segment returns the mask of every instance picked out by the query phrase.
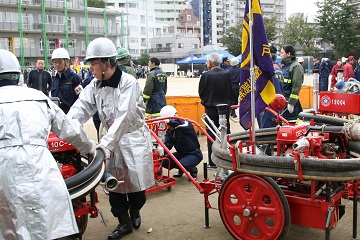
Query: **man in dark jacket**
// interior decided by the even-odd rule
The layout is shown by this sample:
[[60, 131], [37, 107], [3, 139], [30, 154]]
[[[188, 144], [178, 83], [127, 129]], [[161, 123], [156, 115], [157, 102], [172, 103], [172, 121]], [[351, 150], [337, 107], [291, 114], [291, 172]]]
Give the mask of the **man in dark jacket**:
[[[235, 57], [230, 60], [230, 63], [231, 67], [229, 70], [231, 74], [231, 82], [233, 95], [232, 96], [232, 105], [238, 105], [239, 91], [240, 75], [239, 60]], [[238, 117], [237, 116], [235, 112], [235, 109], [231, 109], [230, 115], [234, 118]]]
[[[203, 158], [202, 153], [200, 149], [200, 144], [193, 126], [181, 120], [177, 119], [166, 119], [167, 124], [168, 128], [166, 132], [164, 145], [170, 150], [174, 147], [176, 151], [172, 153], [182, 165], [190, 174], [194, 178], [196, 178], [198, 170], [196, 166], [200, 163]], [[177, 116], [177, 110], [172, 106], [169, 105], [162, 108], [160, 112], [160, 117], [170, 117]], [[178, 167], [174, 161], [170, 158], [170, 164], [166, 161], [163, 162], [163, 167], [172, 169]], [[179, 168], [179, 172], [172, 177], [181, 177], [184, 173]]]
[[319, 68], [320, 69], [319, 80], [319, 90], [320, 92], [324, 91], [328, 91], [329, 79], [329, 78], [333, 65], [332, 61], [331, 61], [327, 58], [323, 58], [321, 61]]
[[81, 78], [77, 75], [69, 68], [70, 62], [70, 58], [69, 54], [67, 50], [63, 48], [58, 48], [53, 51], [52, 56], [52, 62], [56, 71], [56, 74], [53, 79], [51, 90], [51, 96], [60, 98], [60, 107], [66, 114], [70, 108], [78, 98], [78, 94], [79, 95], [83, 88], [81, 84]]
[[44, 69], [45, 63], [44, 65], [44, 60], [40, 59], [38, 59], [36, 65], [36, 69], [32, 70], [29, 74], [27, 83], [29, 87], [34, 88], [41, 91], [47, 96], [48, 96], [52, 85], [52, 78], [50, 74], [50, 73], [45, 70]]
[[[205, 112], [211, 120], [212, 120], [216, 127], [219, 127], [219, 118], [218, 111], [216, 105], [221, 104], [227, 104], [229, 107], [231, 104], [232, 95], [231, 80], [231, 75], [229, 71], [221, 68], [220, 65], [222, 62], [220, 55], [216, 53], [212, 53], [207, 56], [207, 60], [206, 64], [209, 71], [203, 73], [200, 79], [199, 86], [198, 90], [202, 105], [205, 107]], [[215, 164], [211, 160], [212, 147], [212, 143], [209, 139], [207, 142], [208, 150], [208, 163], [210, 168], [216, 168]], [[228, 107], [226, 116], [227, 122], [227, 132], [230, 133], [229, 113], [230, 111]], [[215, 137], [207, 127], [208, 134], [214, 139]]]
[[148, 117], [157, 117], [160, 115], [160, 111], [166, 104], [166, 100], [165, 96], [167, 91], [167, 76], [165, 72], [160, 69], [160, 63], [159, 59], [155, 58], [150, 58], [149, 65], [150, 73], [148, 74], [143, 92], [143, 98], [146, 105], [145, 114]]

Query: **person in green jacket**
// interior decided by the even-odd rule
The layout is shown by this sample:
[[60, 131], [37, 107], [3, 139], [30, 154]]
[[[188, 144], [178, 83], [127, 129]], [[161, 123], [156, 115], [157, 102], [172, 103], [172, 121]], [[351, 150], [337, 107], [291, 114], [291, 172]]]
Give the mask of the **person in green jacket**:
[[282, 65], [283, 78], [283, 82], [280, 82], [285, 97], [288, 102], [287, 109], [282, 116], [288, 120], [295, 120], [298, 118], [298, 114], [303, 111], [301, 104], [299, 100], [299, 95], [304, 79], [304, 73], [303, 68], [300, 64], [296, 59], [296, 55], [294, 47], [288, 45], [282, 47], [280, 55], [282, 59], [281, 63]]
[[136, 79], [136, 73], [132, 65], [131, 56], [127, 48], [118, 48], [116, 58], [118, 65], [122, 71], [127, 73], [135, 77]]
[[167, 76], [165, 72], [160, 69], [160, 63], [159, 59], [155, 58], [150, 58], [149, 65], [150, 72], [148, 73], [143, 93], [143, 98], [146, 105], [145, 113], [146, 117], [151, 118], [160, 116], [160, 111], [163, 107], [167, 105], [165, 96], [167, 91]]

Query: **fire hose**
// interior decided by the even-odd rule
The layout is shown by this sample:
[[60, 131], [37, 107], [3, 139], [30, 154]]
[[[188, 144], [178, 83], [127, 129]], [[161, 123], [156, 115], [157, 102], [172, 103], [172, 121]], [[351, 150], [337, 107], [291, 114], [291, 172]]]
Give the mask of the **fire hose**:
[[[329, 181], [339, 181], [356, 180], [360, 178], [360, 143], [355, 136], [354, 137], [355, 140], [349, 140], [348, 147], [350, 155], [356, 158], [346, 159], [329, 159], [301, 158], [302, 172], [304, 180]], [[274, 177], [293, 178], [298, 178], [298, 173], [295, 168], [294, 157], [285, 157], [247, 154], [243, 153], [238, 153], [239, 162], [237, 165], [237, 171], [245, 173]], [[233, 165], [229, 149], [221, 147], [221, 143], [216, 140], [212, 146], [213, 152], [212, 157], [213, 162], [218, 166], [227, 169], [232, 170]], [[269, 128], [256, 131], [257, 144], [272, 144], [276, 145], [276, 128]], [[241, 132], [230, 135], [230, 142], [234, 143], [239, 140], [244, 142], [249, 139], [249, 132]], [[307, 126], [316, 130], [340, 132], [345, 128], [338, 126]], [[355, 129], [359, 129], [359, 125], [357, 125]], [[353, 130], [355, 135], [358, 131]]]
[[316, 123], [320, 123], [332, 125], [337, 126], [342, 126], [350, 120], [346, 119], [343, 119], [329, 116], [321, 115], [314, 114], [310, 112], [303, 112], [299, 113], [299, 118], [304, 120], [308, 121], [313, 119]]
[[71, 199], [74, 200], [86, 195], [96, 188], [100, 182], [104, 174], [105, 169], [105, 165], [104, 160], [105, 159], [104, 154], [101, 150], [96, 150], [96, 155], [92, 162], [83, 170], [77, 174], [73, 176], [66, 179], [65, 180], [66, 185], [68, 189]]

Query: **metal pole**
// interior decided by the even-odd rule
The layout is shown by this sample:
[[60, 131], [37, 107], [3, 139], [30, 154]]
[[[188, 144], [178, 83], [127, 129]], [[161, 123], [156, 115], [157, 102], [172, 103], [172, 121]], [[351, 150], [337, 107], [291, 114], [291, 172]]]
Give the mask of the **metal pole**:
[[148, 22], [148, 11], [147, 4], [147, 0], [145, 0], [145, 12], [146, 10], [145, 15], [146, 31], [146, 51], [148, 55], [149, 53], [149, 42], [148, 29], [149, 31]]
[[44, 56], [45, 68], [48, 69], [48, 49], [47, 44], [46, 27], [46, 19], [45, 4], [45, 0], [42, 0], [42, 25], [43, 37], [43, 41], [44, 47], [43, 45]]
[[203, 38], [203, 0], [198, 0], [199, 2], [199, 9], [200, 15], [199, 13], [200, 19], [200, 43], [201, 51], [201, 55], [204, 55], [203, 42], [204, 41]]
[[[204, 202], [205, 210], [204, 208], [205, 212], [204, 211], [205, 215], [205, 223], [204, 228], [209, 228], [211, 227], [209, 221], [209, 209], [207, 207], [207, 199], [204, 194]], [[208, 180], [207, 164], [208, 163], [203, 163], [204, 175], [204, 179]]]
[[127, 0], [126, 3], [126, 26], [127, 32], [126, 30], [127, 38], [127, 47], [130, 52], [129, 37], [130, 33], [129, 26], [129, 9], [128, 4], [129, 4]]
[[85, 12], [85, 41], [86, 47], [88, 46], [89, 42], [88, 26], [88, 7], [87, 0], [83, 1], [85, 2], [85, 8], [84, 6], [85, 10], [84, 8]]
[[124, 12], [122, 9], [121, 14], [121, 36], [122, 34], [121, 40], [122, 38], [121, 43], [121, 47], [124, 48], [125, 46], [125, 31], [124, 16]]
[[68, 52], [69, 52], [69, 41], [68, 24], [68, 16], [67, 1], [64, 1], [64, 18], [65, 20], [64, 25], [64, 29], [66, 40], [66, 45], [65, 45]]
[[176, 13], [177, 15], [176, 9], [175, 0], [173, 1], [174, 5], [174, 41], [175, 39], [174, 45], [175, 49], [174, 50], [174, 65], [175, 63], [174, 70], [174, 77], [177, 77], [177, 67], [176, 63], [177, 53], [177, 27], [176, 16], [177, 18]]
[[358, 239], [357, 236], [357, 224], [358, 218], [357, 214], [358, 208], [358, 182], [359, 181], [355, 180], [353, 182], [353, 193], [354, 191], [353, 200], [353, 235], [352, 239]]
[[252, 2], [253, 1], [249, 0], [249, 31], [250, 59], [250, 68], [251, 88], [251, 111], [252, 131], [252, 138], [251, 140], [254, 144], [255, 140], [255, 94], [256, 88], [254, 76], [254, 69], [253, 50], [253, 21], [252, 6]]
[[318, 69], [314, 69], [313, 74], [314, 72], [313, 81], [313, 107], [315, 114], [318, 110], [318, 102], [319, 86], [319, 71]]
[[107, 16], [106, 5], [104, 8], [104, 37], [106, 37], [107, 39], [108, 35], [108, 29], [107, 20]]
[[23, 68], [25, 64], [24, 61], [24, 51], [23, 34], [23, 30], [22, 13], [21, 5], [22, 1], [20, 0], [18, 0], [18, 18], [19, 20], [18, 25], [19, 29], [20, 45], [20, 51], [21, 65]]

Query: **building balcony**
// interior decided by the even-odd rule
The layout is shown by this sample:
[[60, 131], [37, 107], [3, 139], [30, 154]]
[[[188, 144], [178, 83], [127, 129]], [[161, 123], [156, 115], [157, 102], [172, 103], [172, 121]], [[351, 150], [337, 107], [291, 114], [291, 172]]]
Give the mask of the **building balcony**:
[[172, 48], [168, 47], [164, 47], [162, 48], [153, 48], [149, 49], [149, 53], [153, 53], [164, 52], [172, 52]]

